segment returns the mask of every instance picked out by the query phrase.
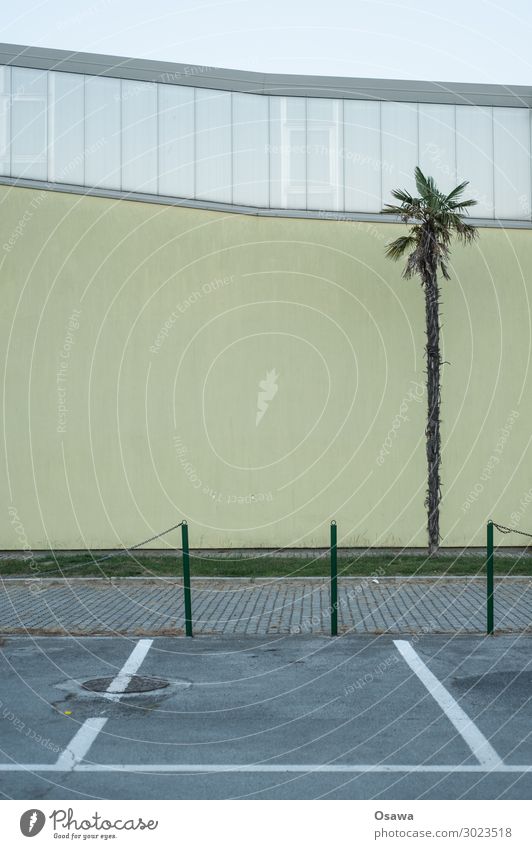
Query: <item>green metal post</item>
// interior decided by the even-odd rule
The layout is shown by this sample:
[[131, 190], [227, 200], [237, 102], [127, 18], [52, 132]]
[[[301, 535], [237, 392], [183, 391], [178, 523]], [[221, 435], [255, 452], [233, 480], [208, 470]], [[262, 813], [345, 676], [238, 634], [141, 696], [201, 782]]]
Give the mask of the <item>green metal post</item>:
[[330, 545], [331, 567], [330, 599], [331, 609], [331, 636], [337, 636], [338, 630], [338, 614], [337, 591], [337, 526], [335, 521], [332, 521], [330, 528]]
[[190, 560], [189, 553], [188, 526], [185, 520], [181, 526], [182, 534], [182, 550], [183, 572], [184, 597], [185, 615], [185, 632], [187, 637], [193, 637], [192, 622], [191, 587], [190, 582]]
[[490, 519], [487, 524], [487, 559], [486, 563], [487, 581], [487, 633], [492, 635], [494, 632], [494, 582], [493, 565], [494, 555], [493, 532], [493, 523]]

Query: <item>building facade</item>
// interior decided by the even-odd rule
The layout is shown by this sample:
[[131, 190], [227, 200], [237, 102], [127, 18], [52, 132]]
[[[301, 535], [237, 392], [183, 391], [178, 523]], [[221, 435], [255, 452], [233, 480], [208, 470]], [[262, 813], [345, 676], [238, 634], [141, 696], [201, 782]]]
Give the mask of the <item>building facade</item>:
[[531, 88], [280, 76], [0, 45], [0, 159], [3, 404], [5, 510], [0, 522], [1, 548], [97, 548], [132, 544], [186, 516], [194, 545], [207, 547], [324, 545], [330, 518], [338, 519], [342, 544], [357, 546], [424, 546], [424, 301], [418, 283], [401, 279], [401, 268], [384, 259], [385, 245], [403, 228], [381, 211], [396, 187], [414, 191], [413, 172], [417, 163], [444, 191], [467, 179], [481, 236], [474, 248], [453, 251], [453, 280], [443, 286], [444, 352], [442, 545], [482, 545], [487, 517], [520, 528], [532, 527], [532, 483], [529, 479], [532, 226]]

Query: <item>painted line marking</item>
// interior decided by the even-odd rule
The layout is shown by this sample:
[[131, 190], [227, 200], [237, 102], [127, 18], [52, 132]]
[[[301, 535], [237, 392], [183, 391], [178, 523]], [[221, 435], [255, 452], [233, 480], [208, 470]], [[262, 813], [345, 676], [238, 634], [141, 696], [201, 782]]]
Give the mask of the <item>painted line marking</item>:
[[[86, 719], [58, 759], [56, 763], [57, 769], [61, 771], [72, 771], [86, 756], [89, 750], [107, 722], [109, 717], [94, 717]], [[138, 670], [145, 658], [153, 642], [150, 638], [139, 641], [133, 650], [121, 669], [110, 684], [103, 696], [113, 701], [118, 701], [125, 691], [133, 676]]]
[[430, 670], [422, 660], [408, 641], [402, 640], [394, 640], [395, 645], [410, 668], [423, 684], [461, 736], [481, 765], [491, 770], [499, 768], [504, 762], [480, 730], [438, 679]]
[[59, 757], [56, 763], [57, 767], [64, 771], [71, 771], [85, 756], [98, 735], [105, 725], [107, 721], [107, 717], [98, 717], [94, 718], [88, 718], [81, 726], [68, 745]]
[[153, 639], [144, 639], [139, 641], [120, 671], [110, 684], [103, 696], [113, 701], [118, 701], [126, 690], [132, 678], [140, 667], [153, 643]]
[[64, 771], [85, 772], [178, 773], [226, 773], [230, 772], [245, 773], [418, 773], [479, 773], [483, 774], [498, 773], [532, 773], [532, 765], [506, 764], [502, 762], [497, 766], [492, 768], [481, 765], [423, 764], [406, 765], [402, 764], [227, 764], [99, 764], [90, 763], [74, 765], [73, 769], [64, 767], [59, 761], [51, 764], [0, 764], [0, 772], [60, 772]]
[[145, 764], [105, 765], [81, 764], [75, 771], [92, 772], [96, 765], [97, 771], [156, 772], [184, 772], [199, 773], [208, 772], [287, 773], [315, 772], [322, 773], [356, 773], [371, 772], [378, 773], [441, 772], [446, 773], [459, 772], [488, 773], [493, 771], [502, 772], [532, 772], [532, 766], [518, 766], [502, 764], [493, 770], [480, 765], [465, 765], [461, 766], [445, 765], [397, 765], [393, 764], [357, 765], [331, 764], [293, 764], [265, 765], [198, 764], [188, 765], [184, 764], [158, 765]]

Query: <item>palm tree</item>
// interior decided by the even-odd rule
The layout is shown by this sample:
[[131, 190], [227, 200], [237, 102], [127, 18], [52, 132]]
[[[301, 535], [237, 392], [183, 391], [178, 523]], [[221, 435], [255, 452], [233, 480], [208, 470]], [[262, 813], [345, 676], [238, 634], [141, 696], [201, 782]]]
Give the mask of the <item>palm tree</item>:
[[438, 267], [445, 279], [450, 280], [448, 266], [452, 236], [465, 244], [470, 244], [477, 236], [477, 229], [461, 217], [476, 201], [463, 199], [463, 194], [468, 182], [463, 182], [446, 195], [439, 191], [432, 177], [427, 177], [416, 166], [415, 181], [419, 197], [414, 197], [404, 190], [396, 190], [391, 193], [400, 205], [388, 204], [384, 207], [383, 212], [394, 214], [410, 227], [408, 235], [399, 237], [387, 245], [386, 256], [396, 261], [407, 255], [407, 259], [403, 274], [406, 279], [419, 275], [425, 296], [426, 344], [425, 349], [427, 365], [426, 376], [427, 398], [426, 451], [428, 469], [426, 501], [429, 555], [437, 551], [440, 539], [439, 520], [439, 509], [441, 497], [440, 465], [441, 461], [440, 408], [441, 395], [440, 320], [440, 292], [438, 280]]

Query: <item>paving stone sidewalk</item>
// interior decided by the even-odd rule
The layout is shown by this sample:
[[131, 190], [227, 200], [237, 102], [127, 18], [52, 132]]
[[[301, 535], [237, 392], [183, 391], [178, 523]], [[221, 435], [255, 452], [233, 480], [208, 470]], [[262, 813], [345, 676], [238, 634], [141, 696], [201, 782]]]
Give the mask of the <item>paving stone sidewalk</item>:
[[[115, 634], [149, 635], [183, 633], [184, 621], [183, 591], [180, 582], [174, 579], [74, 579], [4, 579], [0, 584], [0, 633]], [[486, 590], [484, 581], [477, 578], [383, 578], [376, 583], [370, 578], [349, 578], [339, 580], [338, 599], [339, 633], [483, 633], [486, 626]], [[194, 634], [202, 635], [218, 633], [228, 635], [307, 634], [330, 633], [329, 586], [323, 579], [224, 579], [194, 579], [192, 585]], [[495, 589], [495, 629], [508, 633], [532, 630], [532, 580], [526, 577], [499, 579]]]

